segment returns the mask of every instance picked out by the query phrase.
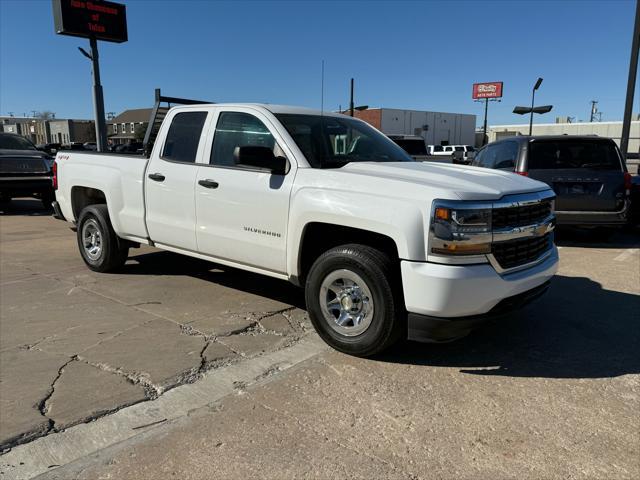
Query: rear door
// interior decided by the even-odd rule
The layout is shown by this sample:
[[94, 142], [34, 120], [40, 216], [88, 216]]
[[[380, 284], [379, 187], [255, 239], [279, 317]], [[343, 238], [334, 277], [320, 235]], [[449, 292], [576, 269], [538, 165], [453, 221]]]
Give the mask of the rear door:
[[[196, 161], [202, 154], [203, 148], [201, 140], [204, 136], [204, 126], [208, 115], [207, 111], [190, 109], [186, 111], [180, 111], [167, 117], [168, 129], [163, 145], [154, 148], [146, 173], [145, 185], [146, 223], [150, 238], [157, 243], [193, 251], [197, 251], [196, 233], [195, 184], [198, 167]], [[159, 139], [163, 136], [160, 131]]]
[[568, 137], [564, 139], [534, 139], [528, 144], [527, 167], [529, 177], [546, 183], [551, 186], [556, 194], [556, 211], [615, 211], [620, 209], [624, 196], [624, 171], [620, 154], [614, 142], [610, 139], [594, 138], [576, 138]]

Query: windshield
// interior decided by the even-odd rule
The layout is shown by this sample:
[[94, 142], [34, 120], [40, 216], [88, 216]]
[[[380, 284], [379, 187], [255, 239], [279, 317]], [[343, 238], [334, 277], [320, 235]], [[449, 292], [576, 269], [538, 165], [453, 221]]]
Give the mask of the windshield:
[[339, 168], [351, 162], [385, 162], [414, 161], [405, 151], [382, 134], [363, 122], [346, 117], [325, 117], [318, 115], [290, 114], [277, 114], [276, 116], [282, 123], [305, 156], [312, 167], [317, 168]]
[[35, 146], [31, 142], [25, 138], [18, 135], [5, 134], [0, 136], [0, 149], [17, 150], [36, 150]]
[[412, 155], [427, 155], [426, 145], [423, 140], [415, 139], [394, 139], [393, 141], [409, 154]]
[[529, 155], [528, 166], [529, 170], [538, 169], [577, 169], [622, 170], [620, 159], [613, 141], [594, 139], [564, 139], [560, 140], [534, 140], [529, 145]]

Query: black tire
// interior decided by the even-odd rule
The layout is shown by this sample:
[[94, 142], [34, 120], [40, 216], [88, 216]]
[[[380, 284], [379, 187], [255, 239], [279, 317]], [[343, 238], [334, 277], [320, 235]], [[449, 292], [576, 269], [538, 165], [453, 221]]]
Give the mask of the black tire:
[[[400, 277], [397, 267], [387, 254], [368, 246], [357, 244], [349, 244], [336, 247], [322, 254], [313, 264], [306, 279], [305, 294], [307, 309], [311, 320], [316, 330], [326, 343], [338, 351], [361, 357], [367, 357], [385, 350], [406, 334], [406, 314], [402, 298], [402, 289], [400, 283]], [[373, 313], [368, 327], [361, 333], [351, 336], [339, 333], [331, 323], [332, 319], [325, 316], [320, 298], [323, 282], [336, 272], [341, 270], [346, 270], [360, 277], [371, 294], [373, 302]]]
[[[123, 266], [127, 259], [128, 255], [128, 247], [122, 246], [124, 243], [119, 240], [112, 227], [109, 217], [107, 206], [103, 204], [91, 205], [83, 209], [79, 217], [77, 227], [77, 239], [79, 250], [84, 261], [91, 270], [99, 272], [110, 272], [118, 269]], [[85, 246], [84, 236], [93, 231], [99, 232], [99, 241], [100, 249], [93, 256]]]

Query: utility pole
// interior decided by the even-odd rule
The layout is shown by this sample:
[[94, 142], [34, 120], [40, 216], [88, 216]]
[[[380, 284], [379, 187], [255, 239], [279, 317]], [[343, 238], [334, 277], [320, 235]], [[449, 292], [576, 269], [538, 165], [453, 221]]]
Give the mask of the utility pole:
[[351, 78], [350, 85], [350, 116], [353, 117], [354, 115], [354, 80], [355, 79]]
[[638, 66], [638, 59], [640, 51], [640, 1], [636, 0], [636, 12], [630, 59], [629, 72], [622, 132], [620, 147], [626, 163], [628, 149], [634, 95]]
[[594, 122], [598, 113], [597, 107], [596, 106], [598, 102], [597, 100], [593, 100], [589, 103], [591, 103], [591, 107], [590, 122]]

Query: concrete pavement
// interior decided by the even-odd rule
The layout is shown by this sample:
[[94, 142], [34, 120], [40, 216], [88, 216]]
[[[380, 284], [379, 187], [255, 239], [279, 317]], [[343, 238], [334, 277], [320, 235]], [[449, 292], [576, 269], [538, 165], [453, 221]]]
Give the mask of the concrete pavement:
[[[55, 254], [39, 263], [29, 250], [50, 230], [56, 243], [69, 242], [67, 232], [56, 232], [57, 224], [38, 217], [22, 219], [14, 230], [6, 229], [5, 217], [0, 220], [2, 267], [2, 354], [14, 356], [0, 365], [1, 392], [11, 391], [12, 404], [2, 404], [3, 420], [8, 407], [35, 430], [42, 417], [21, 398], [45, 400], [45, 436], [15, 447], [0, 457], [0, 480], [38, 476], [45, 479], [212, 478], [634, 478], [640, 477], [640, 290], [640, 243], [636, 230], [601, 242], [583, 233], [559, 232], [560, 272], [547, 295], [502, 324], [489, 326], [458, 342], [445, 345], [404, 344], [374, 359], [357, 359], [326, 349], [310, 329], [297, 290], [277, 282], [161, 253], [140, 251], [127, 274], [102, 276], [89, 273], [80, 262], [74, 246], [54, 247]], [[38, 292], [50, 299], [69, 292], [78, 297], [66, 303], [39, 301], [33, 312], [27, 306], [32, 281], [49, 281], [63, 282], [73, 279], [80, 287], [65, 283], [51, 297], [43, 287]], [[93, 331], [82, 320], [99, 306], [101, 330]], [[97, 420], [68, 427], [87, 412], [102, 412]], [[5, 288], [20, 280], [22, 287], [10, 291], [15, 298], [5, 310]], [[5, 239], [20, 230], [28, 240], [22, 248]], [[59, 432], [46, 430], [49, 417], [63, 429]], [[7, 319], [19, 316], [28, 328], [21, 329]], [[21, 379], [5, 389], [5, 377]], [[107, 414], [108, 405], [118, 405], [116, 412]], [[135, 319], [122, 326], [118, 317]], [[204, 370], [193, 370], [206, 357]], [[110, 340], [100, 341], [108, 326]], [[156, 354], [154, 344], [168, 356]]]
[[215, 267], [211, 264], [147, 248], [131, 251], [131, 258], [120, 274], [96, 274], [87, 269], [79, 257], [75, 237], [68, 224], [42, 214], [36, 201], [17, 200], [0, 220], [0, 409], [0, 450], [98, 417], [144, 400], [152, 399], [179, 385], [197, 380], [208, 370], [293, 344], [311, 328], [304, 312], [296, 307], [301, 305], [300, 292], [286, 283]]

